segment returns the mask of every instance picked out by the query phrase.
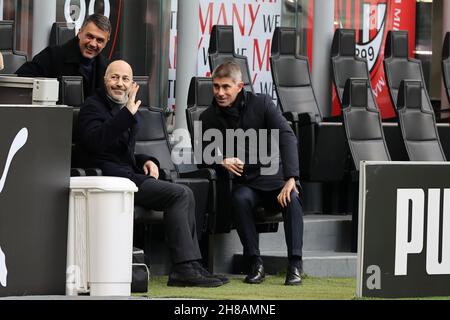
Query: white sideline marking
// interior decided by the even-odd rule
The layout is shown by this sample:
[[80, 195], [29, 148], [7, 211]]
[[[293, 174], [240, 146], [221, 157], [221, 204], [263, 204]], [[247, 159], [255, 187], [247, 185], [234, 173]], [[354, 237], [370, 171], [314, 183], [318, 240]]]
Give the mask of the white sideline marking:
[[[10, 165], [16, 153], [24, 146], [27, 141], [28, 137], [28, 132], [27, 128], [22, 128], [17, 134], [14, 139], [9, 150], [2, 176], [0, 180], [0, 193], [2, 192], [4, 187], [7, 175], [9, 171]], [[0, 285], [6, 288], [7, 284], [7, 274], [6, 257], [0, 245]]]

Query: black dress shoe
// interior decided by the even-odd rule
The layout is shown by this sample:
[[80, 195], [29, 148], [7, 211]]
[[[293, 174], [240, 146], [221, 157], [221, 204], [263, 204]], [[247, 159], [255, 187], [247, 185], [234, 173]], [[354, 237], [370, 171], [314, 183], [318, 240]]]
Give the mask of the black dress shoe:
[[193, 261], [192, 263], [195, 268], [204, 276], [208, 278], [214, 278], [218, 279], [224, 284], [225, 284], [229, 283], [229, 279], [225, 275], [219, 274], [212, 274], [207, 270], [197, 261]]
[[249, 273], [244, 280], [245, 283], [254, 284], [258, 284], [263, 282], [265, 278], [265, 273], [263, 263], [258, 261], [251, 264], [250, 270]]
[[169, 286], [184, 287], [217, 287], [223, 285], [223, 282], [216, 278], [211, 277], [207, 277], [201, 274], [199, 270], [191, 263], [193, 262], [187, 262], [189, 263], [176, 264], [172, 269], [170, 273], [167, 285]]
[[302, 272], [302, 268], [298, 266], [290, 264], [288, 267], [286, 276], [285, 285], [300, 285], [302, 282], [302, 278], [301, 276]]

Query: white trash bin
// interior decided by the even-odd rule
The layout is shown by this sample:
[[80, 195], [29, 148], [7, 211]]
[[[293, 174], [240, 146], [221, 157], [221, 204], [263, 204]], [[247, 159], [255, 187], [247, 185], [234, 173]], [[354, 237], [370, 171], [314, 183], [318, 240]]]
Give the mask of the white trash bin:
[[95, 177], [71, 177], [70, 184], [69, 219], [68, 237], [66, 295], [76, 295], [89, 292], [91, 296], [131, 296], [133, 232], [134, 194], [138, 189], [130, 179], [116, 177], [94, 176]]

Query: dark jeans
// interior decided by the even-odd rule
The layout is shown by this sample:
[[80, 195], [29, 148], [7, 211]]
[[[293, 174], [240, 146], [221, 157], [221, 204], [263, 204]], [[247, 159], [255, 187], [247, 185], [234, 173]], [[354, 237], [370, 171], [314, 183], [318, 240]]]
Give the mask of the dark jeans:
[[135, 204], [145, 208], [164, 212], [164, 224], [165, 232], [171, 256], [173, 263], [177, 263], [201, 259], [201, 254], [199, 248], [196, 229], [195, 214], [195, 203], [194, 196], [191, 190], [186, 186], [158, 180], [152, 178], [146, 180], [140, 187], [134, 198]]
[[237, 231], [243, 246], [244, 257], [260, 256], [258, 237], [255, 224], [254, 209], [258, 206], [263, 206], [266, 208], [275, 208], [282, 211], [284, 223], [286, 246], [287, 244], [288, 257], [297, 256], [302, 256], [303, 234], [303, 212], [300, 200], [295, 192], [291, 192], [291, 201], [284, 210], [277, 202], [277, 197], [281, 189], [272, 191], [261, 191], [242, 185], [235, 185], [233, 189], [232, 196], [233, 216]]

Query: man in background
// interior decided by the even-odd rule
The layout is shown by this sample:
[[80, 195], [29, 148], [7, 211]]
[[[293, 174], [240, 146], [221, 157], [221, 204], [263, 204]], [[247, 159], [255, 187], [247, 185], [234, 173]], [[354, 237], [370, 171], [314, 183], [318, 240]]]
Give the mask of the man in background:
[[84, 97], [86, 98], [94, 93], [96, 89], [103, 86], [104, 76], [108, 61], [101, 53], [106, 46], [110, 38], [111, 30], [111, 25], [108, 18], [100, 14], [93, 14], [88, 17], [79, 31], [76, 37], [64, 44], [56, 46], [49, 46], [35, 56], [32, 60], [22, 65], [16, 72], [17, 76], [30, 77], [36, 77], [57, 78], [58, 80], [63, 76], [81, 76], [83, 80]]

